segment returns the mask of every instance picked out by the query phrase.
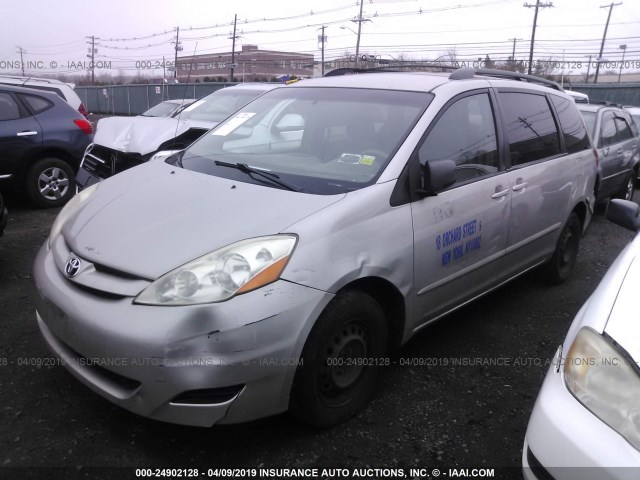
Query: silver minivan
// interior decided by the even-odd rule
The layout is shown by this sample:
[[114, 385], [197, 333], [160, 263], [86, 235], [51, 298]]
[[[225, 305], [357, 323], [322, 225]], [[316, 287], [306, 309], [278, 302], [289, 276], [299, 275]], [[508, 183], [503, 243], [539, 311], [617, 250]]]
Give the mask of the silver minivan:
[[290, 409], [299, 419], [321, 427], [338, 423], [359, 412], [373, 394], [379, 368], [389, 364], [388, 349], [402, 344], [425, 326], [534, 267], [542, 266], [551, 282], [566, 281], [575, 262], [581, 235], [591, 219], [596, 168], [594, 150], [574, 102], [552, 83], [524, 75], [462, 69], [450, 73], [368, 73], [328, 76], [269, 91], [231, 116], [186, 149], [165, 159], [148, 162], [82, 191], [60, 213], [34, 264], [37, 320], [44, 339], [73, 375], [103, 397], [137, 414], [169, 422], [201, 426], [248, 421]]

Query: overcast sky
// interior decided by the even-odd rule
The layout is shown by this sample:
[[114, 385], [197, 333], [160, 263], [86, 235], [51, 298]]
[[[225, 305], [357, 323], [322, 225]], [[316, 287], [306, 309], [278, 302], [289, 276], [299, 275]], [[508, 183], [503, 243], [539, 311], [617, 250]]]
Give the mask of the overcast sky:
[[[31, 75], [54, 73], [81, 73], [85, 71], [77, 62], [86, 61], [88, 36], [97, 36], [97, 60], [109, 62], [123, 73], [135, 74], [137, 70], [150, 71], [135, 62], [148, 61], [152, 67], [165, 56], [169, 61], [174, 55], [175, 27], [180, 27], [181, 55], [226, 52], [231, 51], [231, 36], [234, 14], [238, 14], [237, 49], [243, 44], [256, 44], [261, 49], [311, 53], [320, 60], [319, 27], [326, 24], [326, 56], [328, 60], [355, 52], [356, 35], [344, 27], [357, 31], [358, 2], [354, 0], [264, 1], [252, 0], [221, 1], [191, 0], [174, 1], [156, 0], [110, 0], [106, 2], [33, 0], [26, 2], [1, 0], [5, 27], [0, 32], [0, 73], [11, 73], [20, 57], [18, 47], [24, 48], [23, 60], [32, 64]], [[418, 59], [435, 59], [454, 50], [459, 60], [474, 60], [487, 55], [502, 60], [510, 55], [516, 37], [516, 58], [527, 60], [535, 9], [523, 7], [523, 0], [444, 0], [436, 2], [424, 0], [364, 0], [362, 29], [360, 53], [392, 58], [400, 56]], [[591, 0], [555, 0], [552, 7], [539, 9], [535, 58], [562, 60], [573, 63], [566, 70], [577, 70], [576, 62], [586, 62], [588, 54], [597, 58], [609, 8], [600, 8], [606, 2]], [[640, 1], [627, 0], [613, 8], [603, 57], [611, 61], [620, 61], [623, 51], [619, 45], [626, 45], [625, 60], [634, 61], [624, 71], [640, 71]]]

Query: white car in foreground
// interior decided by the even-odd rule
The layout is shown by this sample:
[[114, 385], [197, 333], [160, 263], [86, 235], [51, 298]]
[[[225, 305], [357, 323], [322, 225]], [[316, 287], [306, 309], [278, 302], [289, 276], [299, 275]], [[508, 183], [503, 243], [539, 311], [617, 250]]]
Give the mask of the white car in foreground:
[[[617, 258], [595, 291], [576, 316], [564, 342], [557, 350], [552, 364], [547, 374], [530, 418], [523, 449], [523, 471], [525, 479], [581, 479], [640, 479], [640, 318], [640, 236], [636, 236]], [[632, 231], [640, 230], [640, 207], [633, 202], [622, 200], [611, 200], [607, 212], [608, 219]]]

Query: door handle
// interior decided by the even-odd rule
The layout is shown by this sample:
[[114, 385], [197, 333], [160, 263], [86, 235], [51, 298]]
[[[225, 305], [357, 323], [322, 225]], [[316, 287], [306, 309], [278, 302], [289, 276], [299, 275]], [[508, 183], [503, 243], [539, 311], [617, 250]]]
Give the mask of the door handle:
[[513, 192], [522, 190], [527, 187], [528, 183], [529, 182], [520, 182], [522, 183], [518, 183], [514, 186], [512, 188]]
[[[504, 189], [506, 190], [497, 191], [490, 197], [493, 199], [499, 199], [509, 194], [509, 189]], [[502, 187], [497, 187], [496, 190], [499, 188], [501, 188]]]
[[36, 131], [21, 131], [23, 132], [19, 132], [16, 134], [18, 137], [27, 136], [31, 136], [36, 135], [39, 133]]

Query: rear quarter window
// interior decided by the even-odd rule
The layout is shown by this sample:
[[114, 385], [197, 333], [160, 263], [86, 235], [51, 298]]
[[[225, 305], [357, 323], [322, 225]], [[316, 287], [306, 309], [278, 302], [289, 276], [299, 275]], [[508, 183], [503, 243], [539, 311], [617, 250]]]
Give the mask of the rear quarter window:
[[590, 143], [587, 130], [584, 124], [582, 117], [572, 101], [555, 95], [550, 95], [559, 118], [567, 152], [568, 153], [574, 153], [590, 148]]
[[0, 121], [12, 120], [16, 119], [21, 118], [20, 108], [12, 96], [8, 93], [0, 93]]
[[23, 94], [18, 94], [20, 98], [29, 108], [33, 114], [40, 113], [47, 110], [53, 106], [53, 103], [46, 99], [35, 95]]

